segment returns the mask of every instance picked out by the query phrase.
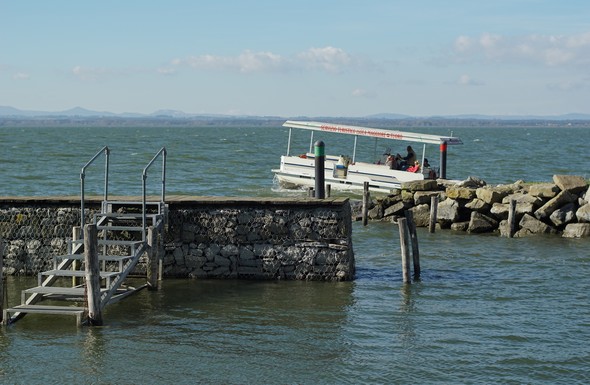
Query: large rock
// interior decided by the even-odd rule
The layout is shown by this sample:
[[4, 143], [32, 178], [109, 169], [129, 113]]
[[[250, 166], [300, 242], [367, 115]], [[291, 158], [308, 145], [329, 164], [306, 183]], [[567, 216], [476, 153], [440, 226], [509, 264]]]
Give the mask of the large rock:
[[576, 215], [578, 222], [583, 222], [590, 223], [590, 203], [589, 203], [582, 206], [576, 211]]
[[554, 211], [568, 203], [574, 202], [577, 198], [568, 191], [566, 190], [560, 192], [557, 196], [551, 199], [535, 212], [535, 217], [538, 219], [542, 219], [546, 218], [551, 215]]
[[469, 176], [467, 179], [458, 183], [457, 184], [458, 187], [463, 187], [476, 188], [485, 186], [487, 183], [483, 180], [479, 178], [473, 176]]
[[569, 203], [554, 211], [550, 216], [550, 221], [557, 227], [561, 227], [575, 220], [576, 216], [575, 215], [575, 208], [576, 208], [574, 203]]
[[400, 202], [395, 203], [384, 210], [383, 217], [390, 217], [390, 216], [402, 214], [405, 209], [409, 207], [409, 206], [404, 203], [403, 201], [398, 201]]
[[567, 191], [573, 194], [577, 194], [583, 191], [588, 188], [588, 184], [585, 179], [581, 176], [565, 175], [554, 175], [553, 178], [554, 183], [563, 191]]
[[465, 204], [465, 207], [470, 210], [475, 211], [482, 213], [488, 213], [490, 209], [491, 205], [478, 198], [475, 199]]
[[485, 202], [486, 204], [491, 205], [495, 203], [500, 202], [507, 194], [506, 190], [502, 189], [496, 189], [488, 187], [480, 188], [476, 189], [476, 194], [477, 198]]
[[548, 183], [541, 183], [537, 184], [532, 184], [529, 188], [529, 194], [532, 196], [541, 198], [550, 199], [554, 197], [559, 193], [560, 189], [556, 184]]
[[418, 191], [428, 191], [437, 190], [438, 186], [437, 181], [432, 179], [426, 180], [421, 180], [406, 182], [402, 182], [402, 190], [408, 190], [413, 192]]
[[519, 192], [508, 195], [502, 199], [502, 203], [510, 203], [513, 199], [518, 204], [532, 204], [537, 208], [543, 205], [544, 203], [543, 199], [532, 195]]
[[477, 212], [472, 212], [469, 224], [467, 231], [470, 233], [480, 233], [489, 232], [493, 231], [498, 228], [498, 223], [496, 220], [485, 215]]
[[448, 198], [452, 199], [473, 200], [476, 196], [476, 189], [463, 187], [451, 186], [446, 189], [446, 194]]
[[458, 221], [460, 217], [460, 206], [458, 202], [452, 199], [447, 199], [439, 203], [437, 210], [437, 221], [444, 221], [453, 223]]
[[564, 237], [571, 238], [575, 238], [590, 237], [590, 223], [569, 223], [566, 227], [562, 235]]
[[[416, 191], [414, 195], [414, 205], [429, 204], [431, 203], [431, 198], [434, 196], [439, 196], [439, 194], [439, 192], [433, 191]], [[440, 197], [439, 197], [439, 201], [440, 201]]]
[[426, 203], [422, 205], [416, 206], [410, 209], [413, 215], [414, 222], [417, 227], [425, 227], [429, 226], [430, 218], [430, 207]]
[[[490, 210], [490, 213], [496, 217], [502, 219], [507, 219], [509, 214], [509, 203], [495, 203]], [[516, 203], [516, 211], [517, 217], [526, 214], [533, 214], [534, 210], [533, 204], [529, 203]]]
[[527, 231], [532, 234], [543, 234], [554, 233], [556, 232], [552, 227], [548, 225], [528, 214], [525, 214], [519, 223], [521, 229]]

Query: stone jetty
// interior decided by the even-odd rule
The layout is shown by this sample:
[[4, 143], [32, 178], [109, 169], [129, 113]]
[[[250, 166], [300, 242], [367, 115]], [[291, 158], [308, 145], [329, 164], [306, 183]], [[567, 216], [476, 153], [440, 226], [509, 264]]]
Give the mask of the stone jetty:
[[[397, 222], [407, 209], [411, 211], [417, 227], [427, 227], [430, 222], [430, 204], [433, 196], [438, 196], [437, 217], [437, 227], [471, 233], [497, 233], [503, 236], [508, 236], [510, 227], [508, 221], [509, 210], [511, 201], [515, 202], [516, 227], [514, 237], [520, 237], [538, 234], [554, 234], [571, 238], [590, 237], [590, 197], [588, 181], [581, 176], [561, 175], [554, 175], [551, 183], [527, 183], [523, 181], [517, 181], [511, 184], [491, 186], [479, 178], [471, 177], [463, 181], [424, 180], [403, 184], [401, 189], [385, 197], [373, 197], [368, 214], [368, 219]], [[361, 220], [361, 202], [354, 202], [353, 209], [355, 218]]]

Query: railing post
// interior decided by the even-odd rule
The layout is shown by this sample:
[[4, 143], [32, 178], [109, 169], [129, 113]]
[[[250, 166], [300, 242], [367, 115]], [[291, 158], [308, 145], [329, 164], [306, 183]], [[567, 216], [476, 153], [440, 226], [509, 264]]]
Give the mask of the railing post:
[[89, 326], [101, 326], [103, 323], [102, 316], [101, 303], [100, 271], [99, 267], [97, 231], [96, 225], [92, 224], [89, 224], [84, 226], [84, 243], [85, 271], [87, 290], [88, 316], [88, 322]]

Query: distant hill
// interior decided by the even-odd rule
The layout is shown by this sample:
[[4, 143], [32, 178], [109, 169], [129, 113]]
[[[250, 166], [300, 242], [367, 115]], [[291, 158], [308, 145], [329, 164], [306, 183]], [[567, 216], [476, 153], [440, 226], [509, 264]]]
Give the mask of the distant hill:
[[431, 116], [414, 116], [392, 113], [384, 113], [374, 114], [362, 117], [330, 116], [304, 116], [290, 117], [210, 114], [192, 114], [177, 110], [167, 109], [157, 110], [150, 114], [132, 113], [114, 113], [106, 111], [96, 111], [83, 108], [78, 106], [68, 110], [51, 112], [45, 111], [22, 110], [9, 106], [0, 106], [0, 126], [59, 126], [64, 125], [77, 126], [81, 124], [97, 126], [113, 125], [122, 126], [223, 126], [237, 125], [276, 126], [288, 119], [297, 120], [314, 120], [363, 126], [386, 127], [416, 127], [443, 126], [456, 127], [463, 126], [467, 127], [526, 126], [541, 126], [555, 124], [573, 126], [590, 127], [590, 114], [573, 113], [560, 115], [544, 116], [522, 115], [488, 115], [474, 114]]

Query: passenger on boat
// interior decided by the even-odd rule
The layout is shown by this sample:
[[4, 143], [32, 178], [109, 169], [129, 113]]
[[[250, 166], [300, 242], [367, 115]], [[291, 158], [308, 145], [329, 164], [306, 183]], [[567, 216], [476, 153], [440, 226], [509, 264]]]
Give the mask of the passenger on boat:
[[420, 163], [417, 161], [415, 161], [413, 166], [408, 167], [406, 171], [408, 172], [412, 172], [414, 173], [419, 172], [420, 168]]
[[407, 165], [413, 165], [416, 160], [416, 155], [414, 151], [411, 146], [407, 146], [407, 155], [402, 159], [405, 160], [405, 161]]
[[393, 155], [389, 155], [386, 160], [385, 165], [387, 166], [391, 169], [398, 169], [398, 161], [397, 157]]
[[432, 169], [428, 161], [429, 160], [425, 158], [424, 160], [423, 167], [423, 172], [428, 179], [436, 179], [436, 173], [434, 169]]

